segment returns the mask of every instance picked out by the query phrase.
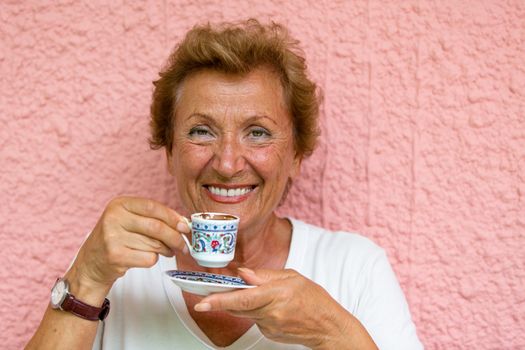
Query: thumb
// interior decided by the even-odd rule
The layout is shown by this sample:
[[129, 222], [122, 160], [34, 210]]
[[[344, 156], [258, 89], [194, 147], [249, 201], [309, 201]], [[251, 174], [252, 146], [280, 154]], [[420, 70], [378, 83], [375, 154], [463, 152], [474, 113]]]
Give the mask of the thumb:
[[247, 284], [254, 285], [258, 286], [272, 281], [285, 279], [293, 276], [298, 273], [292, 270], [277, 270], [261, 269], [253, 270], [246, 268], [242, 267], [237, 269], [240, 276]]

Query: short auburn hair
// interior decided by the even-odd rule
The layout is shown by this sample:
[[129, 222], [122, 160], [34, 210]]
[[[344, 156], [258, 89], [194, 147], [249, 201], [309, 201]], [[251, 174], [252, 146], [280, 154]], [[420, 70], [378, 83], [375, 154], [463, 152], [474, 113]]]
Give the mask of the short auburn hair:
[[173, 121], [177, 94], [186, 77], [198, 71], [211, 69], [227, 74], [244, 75], [261, 66], [267, 66], [274, 70], [280, 78], [284, 94], [285, 102], [292, 118], [294, 133], [294, 143], [296, 154], [302, 157], [311, 155], [316, 145], [319, 134], [318, 119], [320, 98], [316, 84], [307, 77], [307, 67], [302, 52], [298, 46], [299, 42], [291, 37], [282, 25], [275, 23], [264, 25], [254, 19], [238, 23], [225, 23], [217, 25], [207, 24], [193, 27], [186, 35], [182, 42], [178, 44], [170, 55], [165, 66], [159, 73], [160, 78], [153, 82], [154, 86], [151, 108], [151, 137], [149, 141], [152, 149], [158, 149], [165, 147], [171, 154], [173, 143]]

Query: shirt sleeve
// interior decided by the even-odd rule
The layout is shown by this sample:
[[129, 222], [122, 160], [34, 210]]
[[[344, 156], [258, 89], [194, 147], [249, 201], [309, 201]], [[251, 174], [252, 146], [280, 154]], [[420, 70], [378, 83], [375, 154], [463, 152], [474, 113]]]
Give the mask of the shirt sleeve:
[[371, 259], [363, 270], [362, 278], [364, 279], [357, 309], [354, 315], [364, 325], [379, 349], [384, 350], [396, 349], [413, 350], [423, 349], [423, 345], [418, 338], [415, 326], [411, 318], [407, 302], [389, 262], [386, 253], [382, 250]]

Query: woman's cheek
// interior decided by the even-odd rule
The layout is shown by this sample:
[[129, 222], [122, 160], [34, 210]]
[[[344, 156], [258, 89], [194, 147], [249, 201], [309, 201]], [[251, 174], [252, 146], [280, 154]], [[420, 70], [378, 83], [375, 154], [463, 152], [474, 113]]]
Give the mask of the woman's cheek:
[[292, 164], [293, 160], [292, 145], [284, 144], [282, 145], [276, 144], [265, 147], [251, 150], [248, 154], [250, 163], [260, 171], [274, 173], [276, 169], [287, 171]]
[[206, 165], [211, 159], [213, 157], [213, 153], [210, 147], [199, 145], [189, 144], [181, 145], [178, 153], [179, 163], [179, 169], [186, 169], [193, 170], [190, 172], [200, 172]]

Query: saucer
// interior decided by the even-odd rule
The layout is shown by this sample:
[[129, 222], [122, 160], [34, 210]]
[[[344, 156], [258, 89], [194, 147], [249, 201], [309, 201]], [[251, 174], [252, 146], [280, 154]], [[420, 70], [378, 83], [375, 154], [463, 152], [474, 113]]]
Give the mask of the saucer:
[[256, 286], [246, 284], [245, 281], [238, 277], [229, 276], [204, 272], [172, 270], [169, 270], [164, 273], [178, 286], [184, 291], [194, 294], [204, 296], [214, 293], [226, 292], [241, 289], [252, 288]]

